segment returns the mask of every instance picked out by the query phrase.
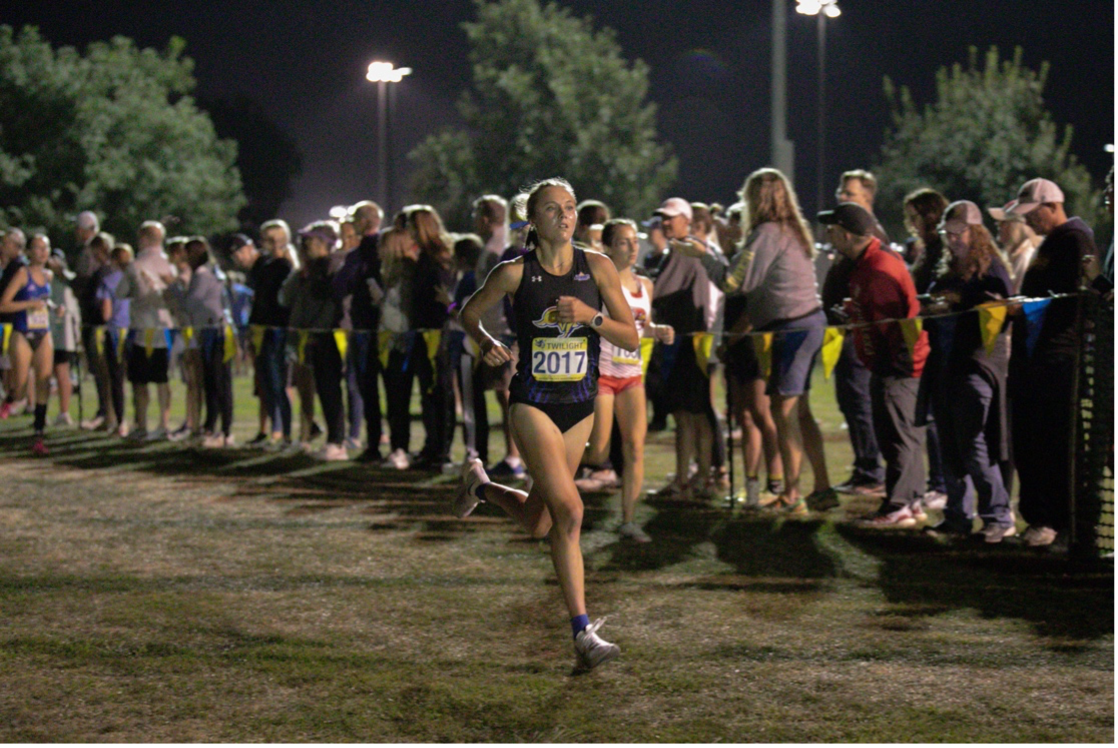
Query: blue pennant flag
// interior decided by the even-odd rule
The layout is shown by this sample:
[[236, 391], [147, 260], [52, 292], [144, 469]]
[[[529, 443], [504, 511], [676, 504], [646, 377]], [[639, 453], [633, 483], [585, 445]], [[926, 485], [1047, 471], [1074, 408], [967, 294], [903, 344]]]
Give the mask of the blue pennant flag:
[[1051, 299], [1041, 299], [1043, 300], [1030, 301], [1023, 304], [1023, 308], [1026, 320], [1027, 335], [1026, 342], [1027, 354], [1032, 357]]

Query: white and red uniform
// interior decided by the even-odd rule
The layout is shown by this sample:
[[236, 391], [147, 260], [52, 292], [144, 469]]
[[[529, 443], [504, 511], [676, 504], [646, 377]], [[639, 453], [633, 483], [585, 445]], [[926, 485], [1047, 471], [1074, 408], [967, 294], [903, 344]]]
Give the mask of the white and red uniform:
[[[639, 346], [636, 351], [628, 351], [611, 343], [603, 337], [601, 341], [601, 351], [599, 366], [601, 376], [608, 377], [617, 380], [624, 380], [642, 376], [642, 366]], [[638, 289], [636, 293], [632, 292], [622, 283], [622, 292], [631, 309], [638, 334], [642, 338], [651, 317], [651, 298], [642, 280], [638, 276]], [[603, 309], [603, 314], [608, 317], [608, 310]]]

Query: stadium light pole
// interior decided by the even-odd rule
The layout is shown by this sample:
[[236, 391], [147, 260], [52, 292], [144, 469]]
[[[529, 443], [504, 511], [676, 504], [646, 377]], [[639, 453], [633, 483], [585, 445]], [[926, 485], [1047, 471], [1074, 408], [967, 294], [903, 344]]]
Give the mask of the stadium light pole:
[[817, 138], [817, 211], [824, 209], [825, 131], [826, 114], [825, 109], [825, 71], [826, 49], [826, 20], [837, 18], [841, 13], [837, 0], [797, 0], [796, 11], [801, 14], [817, 16], [818, 58]]
[[399, 82], [413, 71], [410, 67], [395, 68], [393, 62], [375, 61], [369, 64], [366, 76], [367, 81], [378, 83], [378, 186], [384, 211], [390, 211], [389, 189], [387, 171], [387, 127], [388, 123], [387, 84]]

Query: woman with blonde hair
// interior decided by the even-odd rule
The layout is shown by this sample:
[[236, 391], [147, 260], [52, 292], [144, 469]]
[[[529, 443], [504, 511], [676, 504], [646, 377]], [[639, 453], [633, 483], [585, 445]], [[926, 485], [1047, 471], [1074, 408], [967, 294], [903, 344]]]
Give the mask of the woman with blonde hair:
[[1003, 208], [991, 208], [987, 211], [995, 219], [997, 226], [997, 240], [1011, 275], [1014, 295], [1019, 293], [1026, 272], [1042, 240], [1025, 221], [1022, 215], [1011, 213]]
[[[745, 203], [744, 240], [730, 262], [696, 244], [680, 245], [680, 251], [699, 258], [710, 279], [726, 294], [746, 295], [748, 318], [755, 331], [773, 333], [771, 363], [767, 390], [785, 475], [782, 492], [766, 506], [783, 509], [796, 516], [806, 513], [809, 508], [823, 510], [838, 506], [837, 498], [830, 486], [819, 427], [811, 413], [807, 396], [813, 367], [822, 344], [826, 321], [816, 282], [813, 261], [814, 245], [791, 184], [779, 170], [764, 167], [748, 175], [740, 194]], [[799, 493], [800, 469], [805, 452], [813, 468], [815, 490], [805, 500]]]

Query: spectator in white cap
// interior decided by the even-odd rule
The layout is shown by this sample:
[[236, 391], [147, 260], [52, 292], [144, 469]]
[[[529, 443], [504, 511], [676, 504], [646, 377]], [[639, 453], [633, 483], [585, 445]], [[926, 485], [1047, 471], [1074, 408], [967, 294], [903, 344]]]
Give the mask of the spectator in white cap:
[[997, 224], [997, 240], [1006, 259], [1014, 284], [1014, 294], [1019, 293], [1025, 272], [1035, 255], [1036, 250], [1042, 240], [1025, 221], [1024, 216], [1009, 211], [1012, 202], [1001, 207], [989, 207], [987, 211]]
[[[1020, 316], [1014, 326], [1009, 373], [1014, 457], [1020, 481], [1020, 514], [1030, 524], [1023, 537], [1029, 546], [1048, 546], [1068, 527], [1070, 503], [1069, 483], [1070, 457], [1067, 448], [1053, 448], [1054, 442], [1063, 445], [1073, 439], [1072, 395], [1079, 342], [1076, 327], [1076, 298], [1054, 298], [1048, 306], [1038, 333], [1030, 345], [1030, 331]], [[1079, 292], [1086, 265], [1098, 259], [1092, 231], [1081, 218], [1066, 216], [1063, 192], [1054, 182], [1039, 178], [1025, 182], [1007, 211], [1022, 216], [1034, 231], [1045, 236], [1021, 282], [1020, 295], [1032, 298]]]
[[[688, 256], [680, 248], [690, 244], [701, 244], [704, 252], [707, 246], [691, 234], [692, 208], [690, 202], [682, 198], [673, 197], [664, 201], [655, 214], [660, 217], [662, 230], [669, 243], [668, 255], [655, 281], [653, 293], [653, 311], [658, 323], [672, 326], [676, 333], [674, 344], [664, 348], [663, 368], [664, 389], [672, 394], [672, 414], [676, 422], [676, 473], [674, 481], [657, 494], [662, 497], [691, 500], [694, 488], [701, 498], [713, 498], [713, 487], [708, 486], [713, 450], [713, 431], [706, 414], [709, 403], [709, 380], [698, 364], [692, 335], [708, 331], [711, 320], [711, 285], [699, 259]], [[693, 487], [690, 478], [690, 465], [692, 457], [696, 459], [698, 471]]]

